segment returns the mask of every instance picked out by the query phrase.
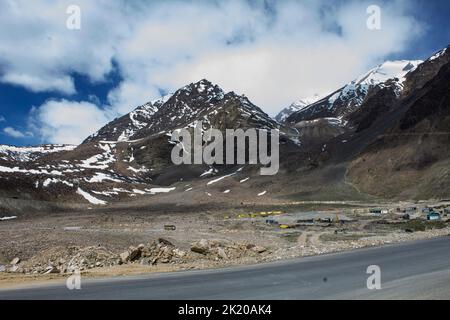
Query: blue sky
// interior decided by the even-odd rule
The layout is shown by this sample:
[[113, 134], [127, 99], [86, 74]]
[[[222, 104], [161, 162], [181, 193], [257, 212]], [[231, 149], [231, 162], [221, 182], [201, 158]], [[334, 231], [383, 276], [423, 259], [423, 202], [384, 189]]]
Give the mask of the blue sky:
[[[190, 1], [152, 2], [141, 1], [131, 4], [124, 1], [78, 1], [81, 11], [81, 30], [68, 30], [66, 26], [68, 1], [61, 0], [56, 6], [50, 1], [16, 1], [0, 3], [0, 144], [26, 145], [44, 143], [77, 143], [107, 122], [139, 105], [156, 98], [163, 92], [172, 91], [190, 82], [207, 78], [228, 90], [244, 93], [267, 112], [273, 115], [294, 100], [318, 94], [326, 94], [382, 61], [390, 59], [424, 59], [450, 43], [450, 1], [405, 0], [391, 1], [264, 1]], [[376, 3], [381, 9], [381, 30], [376, 32], [365, 30], [366, 6]]]

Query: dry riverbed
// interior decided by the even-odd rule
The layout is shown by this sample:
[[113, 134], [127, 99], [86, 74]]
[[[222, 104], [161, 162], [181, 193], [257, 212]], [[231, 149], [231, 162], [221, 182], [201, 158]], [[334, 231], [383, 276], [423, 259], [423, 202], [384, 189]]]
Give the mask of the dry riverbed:
[[444, 213], [439, 221], [426, 221], [426, 214], [422, 213], [422, 207], [429, 205], [441, 210], [448, 205], [440, 203], [414, 205], [418, 209], [407, 218], [397, 208], [404, 208], [412, 204], [383, 204], [389, 213], [373, 214], [368, 212], [373, 205], [357, 205], [333, 207], [330, 203], [315, 210], [290, 207], [261, 209], [217, 209], [203, 212], [147, 213], [142, 211], [130, 212], [90, 211], [19, 217], [0, 221], [0, 287], [18, 286], [46, 281], [61, 281], [79, 269], [84, 277], [100, 277], [211, 268], [256, 263], [349, 250], [364, 247], [450, 235], [450, 223]]

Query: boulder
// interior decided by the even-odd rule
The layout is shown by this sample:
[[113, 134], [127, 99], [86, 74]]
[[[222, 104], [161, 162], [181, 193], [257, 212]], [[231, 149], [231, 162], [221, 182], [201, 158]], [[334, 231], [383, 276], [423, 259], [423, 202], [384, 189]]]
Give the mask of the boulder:
[[20, 262], [20, 258], [17, 257], [13, 259], [10, 263], [10, 265], [14, 265], [12, 266], [19, 264]]
[[152, 255], [154, 251], [154, 247], [152, 246], [145, 246], [141, 251], [141, 258], [149, 257], [152, 256]]
[[138, 247], [137, 248], [133, 247], [130, 247], [129, 250], [129, 261], [134, 261], [140, 258], [142, 250], [142, 248]]
[[19, 272], [19, 266], [17, 265], [12, 265], [14, 266], [10, 267], [8, 271], [13, 273], [18, 272]]
[[222, 258], [223, 259], [228, 259], [228, 257], [224, 249], [220, 247], [217, 250], [218, 257]]
[[48, 266], [45, 270], [44, 274], [49, 274], [60, 273], [60, 271], [54, 266]]
[[258, 253], [262, 253], [268, 250], [264, 247], [260, 246], [255, 246], [251, 249], [254, 251]]
[[191, 247], [191, 251], [201, 254], [205, 255], [209, 252], [210, 246], [208, 241], [204, 239], [201, 239], [200, 241], [193, 243]]
[[173, 246], [173, 244], [169, 241], [163, 238], [159, 238], [158, 241], [159, 243], [169, 246]]
[[130, 259], [129, 260], [130, 256], [129, 250], [124, 252], [120, 254], [120, 259], [121, 263], [127, 263]]
[[181, 250], [178, 248], [177, 248], [173, 250], [173, 254], [176, 256], [181, 258], [185, 256], [186, 254], [186, 252], [182, 250]]

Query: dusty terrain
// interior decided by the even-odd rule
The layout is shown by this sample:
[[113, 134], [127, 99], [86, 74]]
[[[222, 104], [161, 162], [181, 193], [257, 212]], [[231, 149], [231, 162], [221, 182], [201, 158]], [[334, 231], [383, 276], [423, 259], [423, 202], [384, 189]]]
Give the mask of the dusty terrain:
[[[87, 276], [108, 276], [193, 269], [212, 268], [242, 264], [249, 264], [295, 257], [320, 254], [388, 243], [441, 236], [450, 234], [450, 223], [443, 209], [450, 207], [448, 202], [399, 203], [325, 202], [283, 202], [272, 205], [249, 206], [243, 205], [227, 208], [216, 205], [194, 209], [190, 207], [179, 207], [167, 204], [152, 209], [119, 207], [95, 209], [66, 208], [60, 212], [48, 214], [23, 214], [14, 219], [0, 221], [0, 287], [65, 278], [77, 269]], [[440, 221], [426, 221], [426, 215], [421, 209], [429, 205], [442, 213]], [[410, 214], [410, 219], [405, 219], [403, 210], [414, 206], [418, 209]], [[372, 208], [386, 209], [389, 213], [373, 214], [368, 211]]]

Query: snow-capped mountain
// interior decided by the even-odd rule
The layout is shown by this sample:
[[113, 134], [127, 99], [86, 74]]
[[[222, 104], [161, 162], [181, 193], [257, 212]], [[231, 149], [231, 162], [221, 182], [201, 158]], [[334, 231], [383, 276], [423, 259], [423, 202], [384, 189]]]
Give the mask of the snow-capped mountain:
[[46, 145], [27, 147], [20, 147], [5, 145], [0, 145], [0, 160], [9, 161], [14, 161], [23, 162], [32, 161], [37, 159], [45, 155], [67, 151], [72, 151], [77, 147], [73, 145], [54, 145]]
[[[390, 196], [414, 186], [410, 194], [447, 195], [445, 181], [450, 181], [446, 170], [450, 156], [448, 149], [449, 114], [450, 50], [446, 49], [437, 53], [422, 63], [418, 61], [398, 61], [381, 64], [328, 96], [311, 104], [307, 100], [294, 104], [297, 109], [283, 125], [272, 119], [246, 97], [232, 92], [225, 93], [221, 88], [206, 80], [190, 84], [165, 97], [145, 104], [106, 125], [79, 146], [48, 145], [22, 148], [0, 145], [0, 197], [98, 204], [129, 200], [142, 195], [152, 196], [162, 193], [185, 199], [187, 190], [198, 199], [203, 199], [207, 193], [197, 186], [220, 185], [224, 180], [234, 184], [234, 190], [226, 196], [235, 195], [239, 201], [239, 191], [255, 194], [270, 188], [282, 196], [293, 194], [305, 196], [316, 194], [328, 196], [325, 186], [332, 185], [337, 194], [352, 195], [355, 188], [345, 189], [350, 185], [338, 179], [346, 177], [368, 194], [384, 194], [385, 185], [378, 182], [397, 177], [391, 183]], [[260, 177], [254, 167], [191, 165], [174, 166], [170, 157], [172, 148], [171, 133], [179, 128], [190, 128], [201, 120], [204, 128], [213, 127], [221, 130], [243, 128], [280, 129], [280, 173], [274, 177]], [[393, 188], [408, 175], [403, 173], [412, 168], [418, 178], [413, 181], [406, 179], [403, 185]], [[443, 177], [435, 187], [433, 175]], [[373, 178], [366, 179], [369, 171], [373, 173]], [[217, 189], [222, 196], [224, 190]]]
[[204, 79], [196, 83], [193, 83], [181, 88], [171, 95], [168, 95], [156, 101], [148, 103], [138, 108], [126, 115], [109, 123], [87, 139], [84, 143], [103, 141], [117, 141], [121, 142], [139, 139], [158, 134], [163, 134], [180, 127], [187, 126], [193, 122], [202, 120], [206, 124], [210, 123], [219, 114], [225, 110], [229, 111], [232, 105], [238, 105], [242, 114], [246, 114], [251, 121], [259, 119], [261, 128], [265, 126], [270, 127], [276, 126], [276, 123], [267, 116], [261, 109], [254, 105], [244, 96], [240, 96], [233, 92], [226, 93], [218, 86]]
[[426, 61], [432, 61], [438, 59], [447, 53], [448, 48], [449, 49], [448, 47], [443, 49], [437, 52]]
[[284, 123], [287, 118], [292, 114], [295, 112], [301, 111], [311, 104], [319, 100], [320, 96], [318, 95], [313, 96], [315, 97], [301, 99], [296, 101], [289, 106], [285, 108], [279, 113], [275, 116], [275, 120], [281, 123]]
[[385, 98], [388, 92], [382, 89], [365, 102], [361, 110], [362, 117], [358, 117], [358, 128], [355, 135], [360, 142], [365, 139], [370, 142], [358, 151], [348, 168], [347, 179], [361, 191], [366, 192], [382, 197], [391, 197], [396, 196], [411, 199], [447, 199], [450, 194], [450, 173], [448, 169], [450, 161], [449, 137], [450, 127], [450, 51], [448, 47], [435, 54], [405, 76], [404, 87], [400, 98], [389, 104]]
[[170, 159], [172, 146], [171, 134], [175, 129], [192, 127], [201, 120], [204, 128], [212, 127], [225, 130], [231, 128], [254, 128], [267, 129], [278, 128], [279, 124], [251, 102], [247, 97], [231, 92], [226, 93], [218, 86], [206, 80], [202, 80], [179, 89], [173, 94], [145, 104], [106, 125], [78, 146], [43, 146], [31, 148], [0, 147], [0, 177], [4, 189], [15, 195], [18, 191], [27, 194], [36, 193], [43, 199], [62, 197], [83, 199], [93, 204], [106, 204], [112, 199], [124, 199], [135, 196], [170, 191], [175, 188], [161, 188], [159, 183], [166, 185], [183, 179], [204, 178], [220, 174], [221, 170], [215, 169], [208, 175], [203, 175], [206, 166], [186, 167], [176, 175], [171, 172], [177, 171]]
[[170, 94], [155, 100], [138, 107], [131, 112], [111, 122], [101, 129], [87, 138], [84, 142], [101, 141], [101, 140], [108, 141], [127, 141], [138, 131], [150, 125], [152, 117], [164, 104], [172, 96]]
[[309, 120], [326, 117], [344, 118], [351, 113], [360, 107], [371, 90], [375, 87], [392, 86], [396, 95], [399, 96], [403, 90], [406, 74], [416, 69], [422, 62], [418, 60], [411, 61], [407, 60], [401, 60], [399, 61], [389, 61], [379, 65], [366, 73], [355, 79], [343, 87], [322, 99], [295, 112], [286, 119], [289, 122], [298, 122], [304, 120]]

